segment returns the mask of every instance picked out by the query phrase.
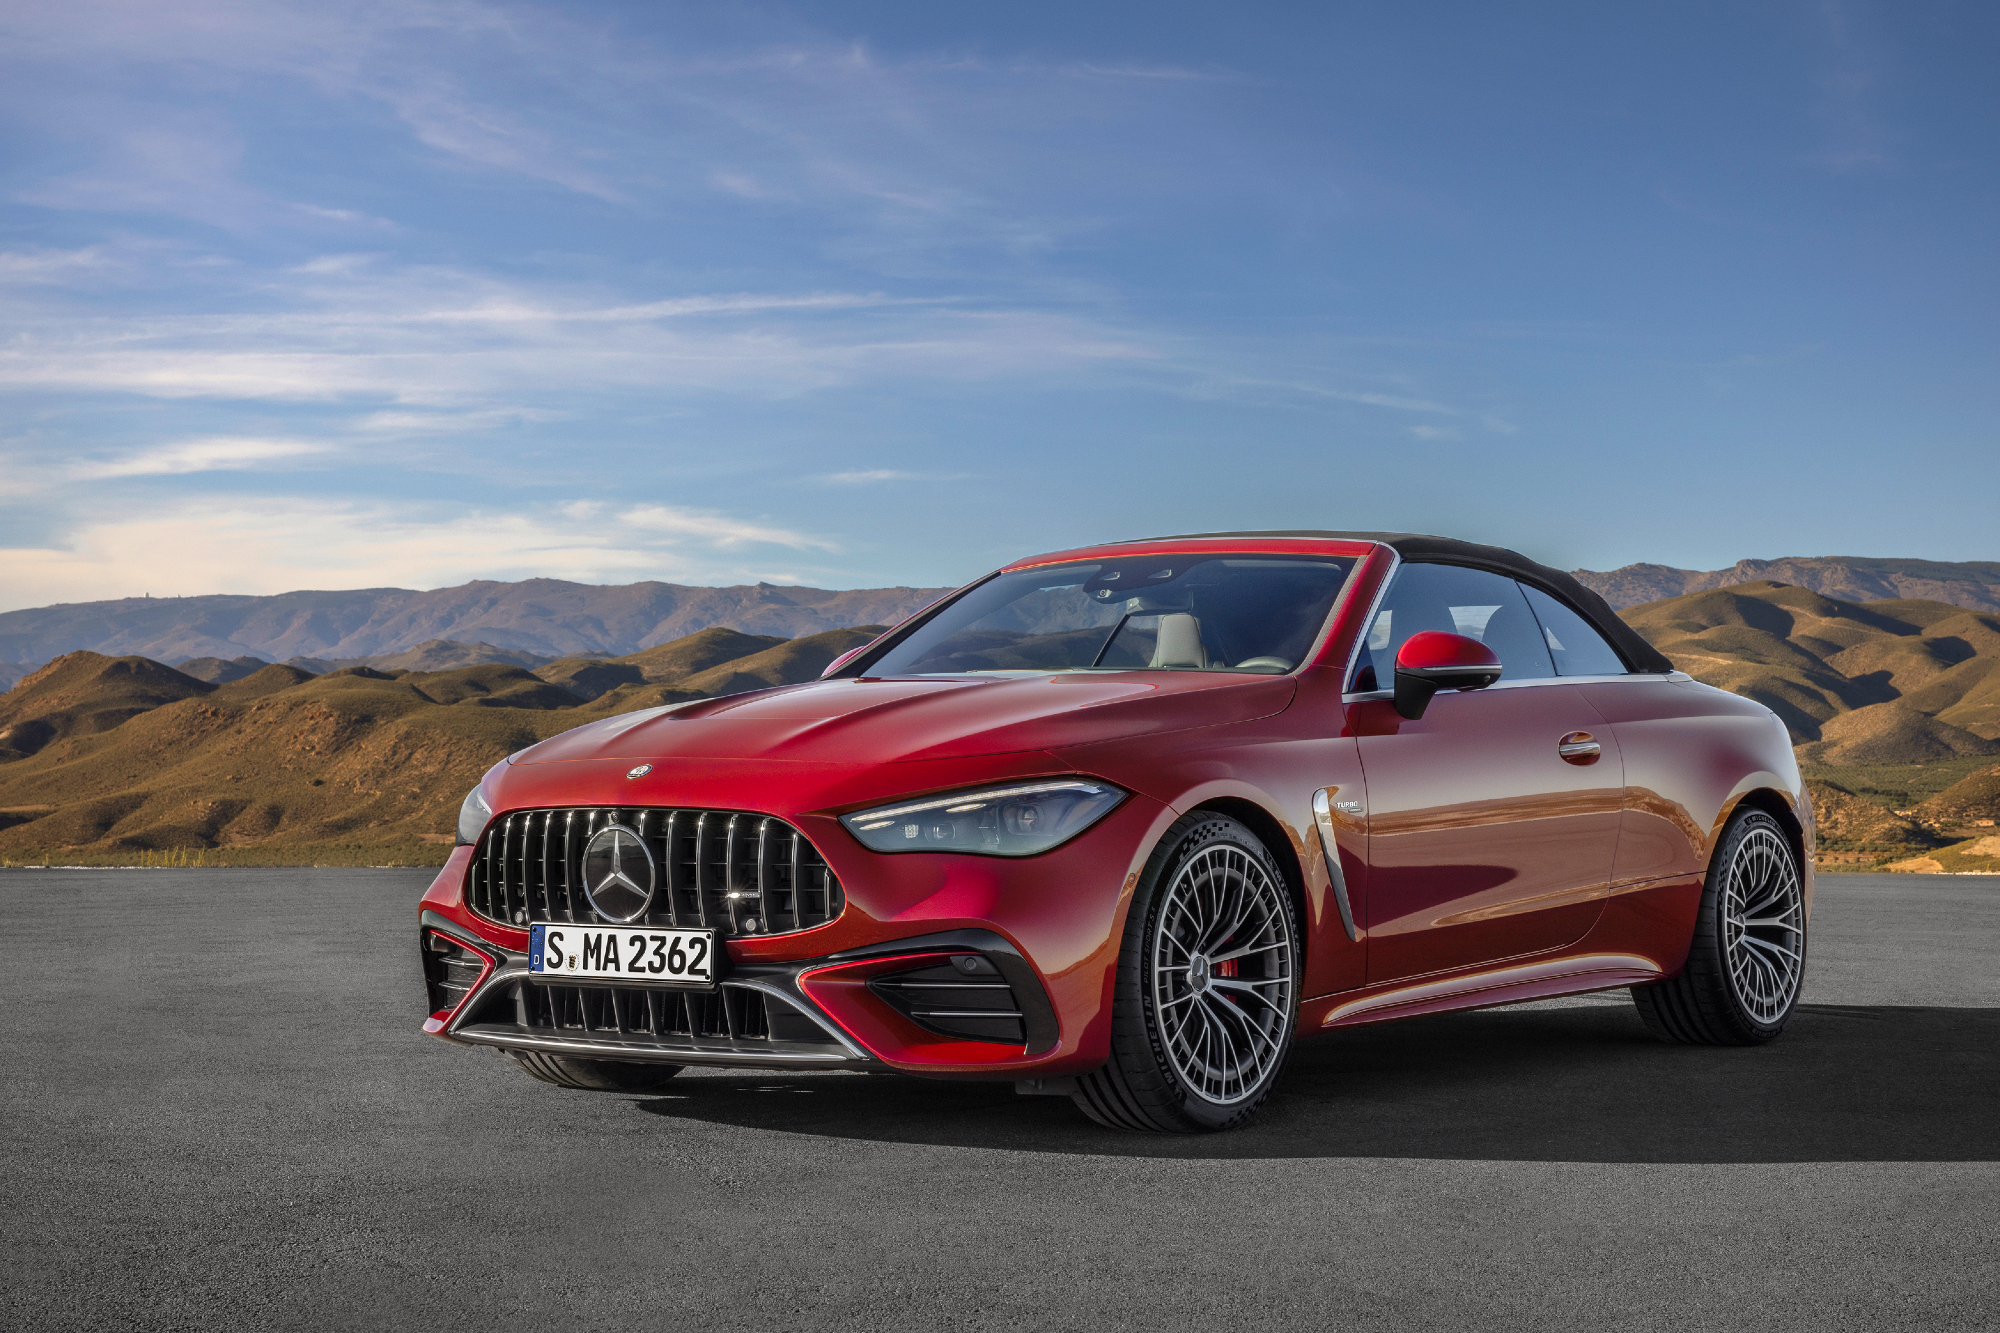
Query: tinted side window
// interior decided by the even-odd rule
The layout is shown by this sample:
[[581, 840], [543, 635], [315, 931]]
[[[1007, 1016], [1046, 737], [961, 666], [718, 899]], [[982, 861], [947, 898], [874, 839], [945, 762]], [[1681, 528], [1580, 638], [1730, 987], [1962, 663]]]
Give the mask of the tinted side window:
[[1523, 584], [1522, 588], [1540, 624], [1558, 674], [1564, 676], [1627, 675], [1627, 668], [1617, 653], [1595, 628], [1569, 607], [1539, 589]]
[[1419, 631], [1435, 630], [1477, 638], [1492, 648], [1502, 661], [1505, 681], [1551, 678], [1556, 674], [1540, 628], [1522, 591], [1512, 579], [1483, 571], [1438, 564], [1407, 564], [1400, 568], [1365, 638], [1351, 688], [1361, 690], [1392, 687], [1395, 655], [1407, 639]]

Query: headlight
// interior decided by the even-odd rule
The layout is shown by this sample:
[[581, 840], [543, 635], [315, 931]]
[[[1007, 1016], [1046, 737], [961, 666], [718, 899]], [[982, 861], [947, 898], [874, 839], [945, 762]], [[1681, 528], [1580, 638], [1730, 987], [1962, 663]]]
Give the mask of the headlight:
[[457, 842], [461, 845], [475, 845], [492, 816], [492, 811], [483, 797], [481, 785], [473, 788], [463, 801], [458, 819], [457, 830]]
[[1027, 856], [1046, 851], [1078, 835], [1118, 805], [1128, 793], [1107, 783], [1073, 779], [1044, 781], [979, 789], [843, 815], [842, 823], [865, 845], [876, 852], [956, 852], [1004, 856]]

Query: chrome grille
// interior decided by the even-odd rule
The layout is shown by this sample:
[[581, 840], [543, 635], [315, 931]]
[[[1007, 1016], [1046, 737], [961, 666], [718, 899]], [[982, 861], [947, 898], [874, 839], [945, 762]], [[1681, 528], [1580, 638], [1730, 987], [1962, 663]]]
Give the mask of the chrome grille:
[[468, 903], [483, 917], [518, 926], [532, 921], [599, 922], [584, 892], [581, 861], [584, 847], [598, 830], [616, 822], [638, 832], [651, 850], [657, 870], [655, 899], [639, 925], [713, 928], [725, 935], [788, 933], [833, 921], [845, 905], [840, 885], [819, 853], [804, 836], [782, 819], [753, 813], [694, 809], [601, 807], [518, 811], [495, 819], [482, 837], [468, 874]]

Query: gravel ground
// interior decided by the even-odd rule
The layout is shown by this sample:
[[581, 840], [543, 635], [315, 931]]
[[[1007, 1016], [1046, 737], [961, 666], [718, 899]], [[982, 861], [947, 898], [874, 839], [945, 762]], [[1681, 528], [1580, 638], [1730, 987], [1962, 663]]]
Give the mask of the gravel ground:
[[2000, 880], [1904, 876], [1821, 876], [1805, 1005], [1782, 1042], [1756, 1050], [1671, 1049], [1647, 1039], [1622, 994], [1348, 1030], [1303, 1044], [1279, 1096], [1250, 1130], [1201, 1140], [1122, 1136], [1090, 1126], [1065, 1101], [880, 1075], [687, 1073], [662, 1097], [574, 1093], [532, 1082], [496, 1055], [422, 1037], [413, 909], [427, 874], [367, 870], [11, 871], [0, 873], [9, 976], [4, 1325], [19, 1328], [982, 1328], [1669, 1329], [1993, 1329], [2000, 1318]]

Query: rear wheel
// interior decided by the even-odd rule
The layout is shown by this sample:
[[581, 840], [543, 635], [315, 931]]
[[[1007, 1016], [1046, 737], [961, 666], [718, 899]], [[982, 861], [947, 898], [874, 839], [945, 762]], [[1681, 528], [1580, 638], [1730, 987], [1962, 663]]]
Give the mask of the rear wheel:
[[1111, 1057], [1104, 1067], [1080, 1078], [1072, 1100], [1091, 1118], [1109, 1127], [1136, 1131], [1209, 1132], [1233, 1128], [1249, 1120], [1270, 1094], [1289, 1052], [1297, 1015], [1297, 932], [1289, 889], [1270, 851], [1246, 826], [1225, 816], [1199, 811], [1172, 826], [1142, 877], [1130, 909], [1116, 977]]
[[517, 1066], [537, 1080], [563, 1087], [582, 1090], [622, 1092], [644, 1092], [662, 1086], [681, 1071], [682, 1066], [659, 1063], [588, 1060], [537, 1052], [510, 1051], [506, 1054]]
[[1738, 812], [1727, 828], [1708, 873], [1687, 965], [1679, 976], [1631, 990], [1642, 1021], [1660, 1039], [1684, 1044], [1749, 1045], [1773, 1041], [1786, 1027], [1800, 993], [1806, 949], [1806, 922], [1800, 868], [1789, 837], [1771, 816], [1757, 809]]

